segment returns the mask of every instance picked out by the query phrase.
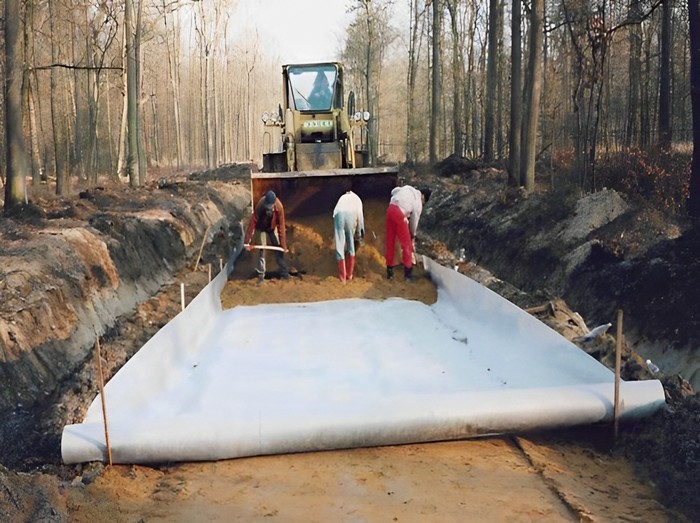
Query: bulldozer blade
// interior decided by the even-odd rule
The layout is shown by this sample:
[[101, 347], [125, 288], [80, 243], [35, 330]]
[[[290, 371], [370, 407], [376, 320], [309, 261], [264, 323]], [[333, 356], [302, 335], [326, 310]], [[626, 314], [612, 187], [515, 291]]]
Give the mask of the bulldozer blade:
[[373, 167], [349, 169], [337, 169], [310, 171], [266, 172], [251, 172], [251, 191], [253, 207], [267, 191], [272, 190], [281, 199], [287, 217], [300, 217], [332, 212], [340, 196], [350, 188], [363, 199], [385, 198], [389, 202], [391, 190], [398, 185], [398, 165], [387, 167]]

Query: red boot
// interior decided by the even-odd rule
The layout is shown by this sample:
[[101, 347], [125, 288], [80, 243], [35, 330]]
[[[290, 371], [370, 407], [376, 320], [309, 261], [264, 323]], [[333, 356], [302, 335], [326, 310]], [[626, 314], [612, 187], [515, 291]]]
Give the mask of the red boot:
[[338, 260], [339, 278], [342, 283], [345, 283], [346, 279], [346, 270], [345, 261], [345, 259]]
[[353, 279], [353, 275], [355, 263], [355, 256], [349, 256], [347, 257], [346, 268], [347, 280], [349, 281]]

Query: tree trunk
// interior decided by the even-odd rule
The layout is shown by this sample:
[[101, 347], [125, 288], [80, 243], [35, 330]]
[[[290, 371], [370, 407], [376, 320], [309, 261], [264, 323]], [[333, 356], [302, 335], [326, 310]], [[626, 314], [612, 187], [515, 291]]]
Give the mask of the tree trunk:
[[497, 67], [497, 81], [496, 85], [497, 95], [496, 135], [496, 158], [500, 159], [503, 157], [504, 145], [504, 118], [503, 114], [504, 110], [504, 92], [507, 81], [504, 77], [506, 59], [503, 52], [504, 41], [503, 37], [504, 29], [504, 20], [503, 13], [504, 5], [503, 0], [500, 0], [500, 21], [497, 26], [497, 53], [499, 57], [499, 63]]
[[367, 134], [368, 162], [370, 166], [376, 165], [378, 157], [377, 101], [375, 96], [376, 90], [375, 85], [375, 78], [373, 72], [373, 63], [375, 59], [376, 52], [374, 46], [374, 14], [372, 4], [370, 0], [362, 0], [363, 8], [365, 12], [365, 19], [367, 31], [367, 39], [365, 51], [365, 72], [364, 70], [365, 81], [367, 108], [370, 114], [370, 119], [367, 123]]
[[440, 124], [442, 120], [442, 106], [441, 102], [442, 98], [441, 70], [442, 42], [442, 0], [432, 0], [433, 25], [432, 46], [432, 86], [431, 97], [432, 103], [430, 119], [430, 129], [429, 160], [431, 164], [437, 163], [440, 146], [439, 142]]
[[[80, 91], [82, 72], [75, 68], [71, 70], [72, 83], [71, 86], [71, 105], [73, 121], [72, 129], [73, 133], [73, 139], [69, 141], [71, 148], [70, 160], [72, 169], [70, 171], [77, 174], [78, 179], [84, 179], [85, 175], [84, 157], [83, 150], [87, 147], [83, 137], [84, 131], [81, 119], [83, 114], [81, 104], [83, 98]], [[85, 49], [76, 49], [79, 45], [80, 39], [77, 35], [83, 31], [78, 29], [77, 24], [72, 24], [71, 28], [73, 36], [71, 39], [71, 63], [76, 63], [83, 54]]]
[[143, 127], [143, 116], [144, 112], [140, 98], [140, 94], [142, 91], [142, 84], [141, 65], [143, 61], [141, 44], [142, 40], [143, 25], [142, 21], [143, 13], [144, 0], [139, 0], [134, 33], [134, 54], [135, 62], [134, 66], [135, 78], [136, 117], [135, 122], [137, 149], [135, 157], [138, 164], [139, 185], [143, 185], [146, 180], [146, 162]]
[[693, 129], [693, 152], [689, 192], [689, 197], [687, 201], [687, 209], [690, 216], [700, 217], [700, 4], [699, 0], [688, 0], [691, 68], [691, 94]]
[[486, 97], [484, 132], [484, 160], [491, 163], [495, 157], [494, 151], [495, 137], [495, 115], [496, 98], [498, 94], [497, 84], [498, 78], [499, 51], [498, 47], [499, 39], [499, 32], [498, 28], [502, 21], [502, 7], [503, 5], [501, 0], [489, 0], [488, 52], [488, 57], [486, 78], [485, 99]]
[[[651, 101], [650, 86], [648, 81], [643, 81], [641, 85], [640, 129], [640, 147], [644, 148], [648, 146], [650, 142], [651, 128], [651, 123], [652, 119], [650, 113]], [[643, 43], [643, 59], [642, 72], [643, 78], [649, 78], [652, 71], [652, 59], [653, 52], [651, 48], [651, 39], [647, 39]]]
[[158, 116], [156, 98], [156, 94], [152, 93], [150, 97], [151, 104], [152, 118], [152, 129], [151, 133], [153, 142], [152, 151], [153, 162], [157, 165], [159, 164], [161, 159], [160, 155], [161, 155], [159, 139], [158, 132]]
[[448, 0], [446, 4], [450, 13], [451, 24], [450, 26], [452, 41], [452, 71], [453, 93], [452, 121], [453, 135], [453, 153], [461, 154], [463, 149], [462, 145], [465, 133], [463, 127], [463, 104], [462, 100], [463, 96], [463, 86], [464, 82], [463, 67], [462, 45], [458, 28], [458, 2]]
[[420, 57], [419, 36], [419, 29], [423, 11], [419, 11], [418, 6], [418, 0], [412, 0], [411, 5], [411, 17], [410, 36], [408, 54], [407, 81], [407, 106], [406, 111], [407, 117], [406, 140], [406, 162], [410, 164], [416, 162], [417, 148], [417, 139], [416, 134], [418, 126], [417, 122], [418, 118], [418, 111], [416, 111], [416, 78], [418, 70], [418, 62]]
[[86, 177], [90, 184], [95, 185], [97, 182], [97, 161], [98, 119], [99, 85], [99, 74], [95, 69], [95, 63], [92, 46], [93, 42], [88, 39], [87, 58], [87, 65], [91, 68], [87, 72], [87, 95], [88, 131], [86, 136], [87, 146], [87, 157], [85, 161], [85, 167]]
[[136, 58], [134, 44], [134, 35], [132, 24], [133, 5], [132, 0], [125, 0], [125, 12], [126, 50], [127, 105], [127, 171], [129, 174], [130, 185], [135, 188], [141, 184], [141, 175], [139, 171], [138, 152], [138, 127], [137, 122], [138, 118], [137, 101], [137, 95]]
[[531, 5], [528, 60], [528, 97], [525, 102], [527, 108], [527, 119], [524, 123], [524, 133], [522, 137], [522, 149], [521, 182], [528, 193], [534, 191], [535, 185], [535, 167], [541, 87], [542, 57], [543, 29], [543, 0], [532, 0]]
[[521, 41], [521, 0], [512, 0], [512, 32], [511, 59], [511, 103], [509, 154], [509, 166], [508, 181], [510, 186], [518, 186], [520, 182], [521, 131], [522, 109], [522, 95], [521, 91], [522, 77], [521, 60], [522, 62]]
[[[629, 61], [628, 72], [629, 78], [628, 101], [628, 108], [625, 138], [625, 147], [639, 146], [640, 104], [641, 66], [642, 36], [641, 24], [635, 23], [629, 28]], [[638, 1], [632, 1], [629, 8], [629, 18], [634, 21], [641, 19], [641, 7]]]
[[23, 84], [23, 100], [28, 113], [29, 133], [31, 151], [30, 156], [31, 160], [32, 182], [33, 187], [38, 187], [41, 182], [45, 179], [44, 167], [40, 150], [39, 139], [39, 133], [43, 134], [39, 126], [41, 121], [37, 116], [39, 98], [37, 96], [38, 85], [36, 72], [33, 68], [35, 64], [34, 47], [34, 33], [33, 29], [34, 19], [34, 3], [30, 1], [26, 3], [26, 20], [24, 24], [24, 52], [25, 60], [31, 65], [33, 70], [29, 71]]
[[26, 200], [26, 177], [32, 175], [26, 152], [22, 121], [22, 99], [23, 65], [22, 46], [20, 40], [20, 21], [25, 18], [21, 15], [21, 0], [5, 0], [4, 22], [5, 26], [5, 84], [4, 91], [5, 113], [6, 167], [7, 171], [6, 180], [4, 209], [8, 210]]
[[[67, 178], [65, 169], [67, 158], [62, 152], [61, 144], [62, 138], [61, 127], [61, 123], [57, 98], [58, 94], [57, 79], [57, 73], [56, 68], [51, 68], [50, 73], [50, 107], [52, 128], [54, 167], [54, 174], [56, 182], [56, 194], [60, 196], [66, 194], [67, 190]], [[49, 22], [51, 45], [51, 57], [53, 64], [58, 62], [58, 47], [55, 23], [57, 18], [56, 10], [58, 6], [52, 1], [49, 5]]]
[[671, 109], [670, 105], [671, 97], [671, 35], [672, 31], [671, 20], [672, 9], [671, 0], [663, 0], [662, 20], [661, 31], [661, 43], [659, 101], [659, 112], [658, 116], [659, 130], [659, 145], [662, 150], [670, 150], [671, 144]]

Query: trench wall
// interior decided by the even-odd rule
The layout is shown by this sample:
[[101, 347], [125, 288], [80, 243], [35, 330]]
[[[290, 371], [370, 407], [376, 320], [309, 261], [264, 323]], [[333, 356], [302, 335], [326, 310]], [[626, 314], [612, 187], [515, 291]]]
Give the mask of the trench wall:
[[51, 395], [62, 381], [68, 379], [87, 358], [92, 357], [95, 338], [112, 327], [119, 316], [133, 310], [137, 304], [152, 296], [189, 259], [197, 255], [204, 238], [228, 229], [230, 223], [239, 221], [250, 204], [249, 188], [243, 183], [210, 182], [188, 183], [184, 186], [171, 185], [153, 189], [144, 188], [138, 204], [125, 206], [123, 200], [102, 197], [99, 202], [92, 202], [96, 211], [80, 219], [63, 216], [49, 217], [41, 228], [7, 244], [8, 248], [3, 253], [2, 286], [3, 302], [0, 329], [0, 412], [28, 408]]

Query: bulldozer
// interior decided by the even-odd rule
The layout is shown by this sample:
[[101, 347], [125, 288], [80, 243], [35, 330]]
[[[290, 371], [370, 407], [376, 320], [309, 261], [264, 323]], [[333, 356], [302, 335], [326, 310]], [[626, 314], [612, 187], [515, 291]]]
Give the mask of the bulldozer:
[[371, 116], [368, 112], [356, 109], [354, 92], [350, 91], [345, 98], [343, 64], [339, 62], [282, 65], [282, 100], [276, 111], [265, 112], [262, 117], [264, 127], [262, 168], [260, 172], [251, 172], [251, 193], [253, 206], [269, 190], [273, 190], [284, 203], [286, 214], [291, 217], [313, 215], [332, 211], [338, 197], [351, 187], [362, 199], [381, 198], [388, 200], [391, 191], [398, 183], [398, 166], [370, 166], [367, 145], [368, 122]]

